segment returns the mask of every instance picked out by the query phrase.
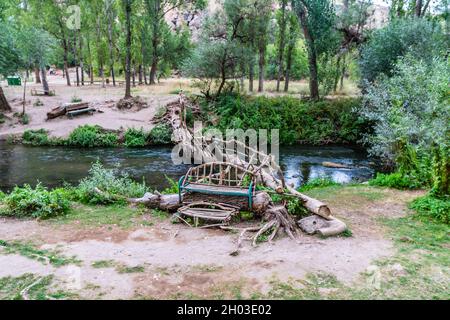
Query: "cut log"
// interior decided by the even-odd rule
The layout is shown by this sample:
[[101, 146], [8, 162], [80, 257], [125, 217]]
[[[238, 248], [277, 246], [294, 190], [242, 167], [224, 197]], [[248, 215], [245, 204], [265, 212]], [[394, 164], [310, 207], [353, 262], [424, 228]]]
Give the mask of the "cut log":
[[183, 205], [179, 201], [179, 197], [177, 194], [163, 195], [158, 193], [154, 194], [150, 193], [146, 193], [142, 198], [132, 199], [127, 200], [131, 203], [136, 204], [143, 204], [148, 207], [155, 209], [159, 209], [172, 212], [180, 208]]
[[324, 162], [321, 164], [325, 167], [331, 168], [344, 169], [349, 169], [350, 167], [346, 165], [332, 162]]
[[321, 217], [314, 215], [316, 216], [311, 216], [303, 219], [298, 222], [300, 229], [309, 235], [318, 234], [324, 237], [334, 236], [342, 233], [348, 229], [345, 223], [333, 217], [331, 220], [327, 220]]

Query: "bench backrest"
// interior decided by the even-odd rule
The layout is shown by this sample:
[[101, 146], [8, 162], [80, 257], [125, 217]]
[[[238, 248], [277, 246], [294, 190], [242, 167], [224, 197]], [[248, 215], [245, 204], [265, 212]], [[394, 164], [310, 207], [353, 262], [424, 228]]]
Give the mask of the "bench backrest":
[[185, 178], [185, 183], [192, 183], [210, 185], [233, 186], [245, 188], [249, 186], [254, 180], [254, 175], [249, 171], [242, 167], [228, 163], [207, 163], [196, 167], [191, 168], [188, 172]]

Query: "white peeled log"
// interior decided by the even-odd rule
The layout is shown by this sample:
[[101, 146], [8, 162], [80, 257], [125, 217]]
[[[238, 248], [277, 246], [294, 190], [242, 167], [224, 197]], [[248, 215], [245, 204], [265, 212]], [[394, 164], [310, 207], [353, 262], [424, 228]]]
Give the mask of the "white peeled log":
[[301, 230], [309, 235], [318, 234], [324, 237], [336, 236], [342, 233], [347, 230], [346, 224], [340, 220], [334, 217], [328, 220], [316, 215], [310, 216], [300, 220], [298, 224]]
[[164, 195], [158, 193], [154, 194], [150, 193], [146, 193], [142, 198], [132, 199], [127, 200], [133, 204], [143, 204], [149, 208], [158, 209], [169, 211], [175, 211], [183, 205], [179, 202], [179, 198], [178, 194], [174, 194]]

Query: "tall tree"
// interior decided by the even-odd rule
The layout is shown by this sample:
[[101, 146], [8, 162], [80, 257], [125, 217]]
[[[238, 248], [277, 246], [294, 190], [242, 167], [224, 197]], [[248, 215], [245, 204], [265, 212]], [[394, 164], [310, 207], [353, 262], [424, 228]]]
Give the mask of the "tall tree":
[[318, 59], [321, 54], [329, 50], [331, 37], [333, 32], [335, 13], [333, 3], [329, 0], [292, 0], [292, 5], [298, 17], [302, 28], [308, 51], [309, 70], [310, 76], [309, 75], [310, 98], [314, 100], [319, 99]]
[[[20, 65], [20, 61], [18, 53], [14, 46], [14, 42], [11, 36], [12, 32], [11, 33], [12, 28], [10, 28], [7, 24], [2, 22], [0, 18], [0, 28], [3, 32], [0, 32], [0, 75], [6, 76], [10, 75], [16, 71]], [[11, 107], [6, 98], [1, 85], [0, 86], [0, 112], [11, 112]]]
[[113, 35], [114, 37], [114, 23], [116, 16], [115, 8], [114, 5], [115, 1], [113, 0], [105, 0], [105, 10], [107, 15], [108, 33], [109, 58], [110, 60], [110, 74], [112, 79], [113, 85], [114, 86], [116, 86], [115, 74], [114, 65], [115, 61], [114, 54], [114, 46], [113, 44], [114, 40]]
[[281, 8], [279, 13], [278, 22], [279, 30], [278, 53], [278, 68], [277, 83], [277, 87], [276, 89], [278, 93], [280, 90], [280, 85], [281, 79], [283, 75], [284, 55], [285, 46], [286, 32], [287, 18], [286, 20], [287, 12], [287, 6], [288, 0], [281, 0]]
[[125, 95], [125, 99], [131, 98], [131, 44], [132, 40], [131, 27], [131, 22], [132, 0], [122, 0], [124, 5], [126, 24], [126, 65], [125, 76], [126, 80]]

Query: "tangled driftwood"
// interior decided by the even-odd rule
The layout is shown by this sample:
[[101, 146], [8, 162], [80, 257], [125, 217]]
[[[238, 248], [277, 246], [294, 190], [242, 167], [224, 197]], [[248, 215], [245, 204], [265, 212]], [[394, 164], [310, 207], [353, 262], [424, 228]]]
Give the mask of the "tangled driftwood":
[[[264, 186], [271, 191], [255, 193], [253, 200], [252, 211], [261, 215], [265, 223], [261, 225], [242, 229], [222, 225], [222, 229], [240, 231], [237, 253], [243, 240], [251, 240], [254, 246], [263, 234], [269, 234], [267, 240], [271, 241], [283, 230], [291, 239], [296, 239], [298, 228], [297, 224], [287, 210], [286, 203], [278, 204], [272, 202], [269, 192], [292, 197], [299, 199], [307, 210], [328, 223], [314, 231], [324, 236], [330, 236], [339, 234], [346, 230], [346, 224], [332, 216], [331, 211], [325, 203], [300, 193], [291, 186], [286, 185], [282, 171], [272, 155], [251, 148], [244, 143], [236, 140], [228, 141], [217, 139], [206, 140], [203, 135], [196, 135], [186, 124], [186, 99], [182, 93], [177, 103], [171, 103], [166, 107], [166, 111], [160, 119], [171, 125], [174, 131], [173, 140], [181, 151], [201, 155], [205, 163], [216, 162], [218, 158], [223, 159], [231, 166], [239, 166], [256, 177], [257, 184]], [[143, 198], [130, 200], [135, 203], [143, 203], [151, 207], [175, 212], [180, 206], [178, 195], [163, 195], [157, 194], [146, 194]], [[250, 232], [255, 234], [251, 237], [245, 237]]]

